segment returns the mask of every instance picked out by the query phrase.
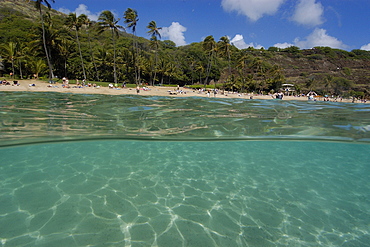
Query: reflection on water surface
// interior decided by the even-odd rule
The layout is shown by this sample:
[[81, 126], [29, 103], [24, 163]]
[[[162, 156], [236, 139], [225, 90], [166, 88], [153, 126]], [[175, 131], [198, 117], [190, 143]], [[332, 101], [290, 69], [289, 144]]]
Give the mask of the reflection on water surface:
[[369, 246], [370, 236], [368, 227], [370, 207], [369, 151], [370, 109], [368, 105], [327, 102], [306, 102], [262, 100], [149, 97], [131, 96], [80, 95], [49, 93], [1, 93], [0, 104], [0, 241], [3, 246]]
[[337, 103], [333, 102], [315, 102], [264, 100], [223, 99], [189, 97], [188, 98], [152, 97], [133, 96], [81, 95], [54, 93], [30, 93], [18, 92], [6, 93], [1, 93], [0, 130], [1, 145], [48, 141], [94, 138], [117, 138], [171, 140], [199, 140], [268, 139], [331, 140], [365, 142], [370, 142], [370, 104]]

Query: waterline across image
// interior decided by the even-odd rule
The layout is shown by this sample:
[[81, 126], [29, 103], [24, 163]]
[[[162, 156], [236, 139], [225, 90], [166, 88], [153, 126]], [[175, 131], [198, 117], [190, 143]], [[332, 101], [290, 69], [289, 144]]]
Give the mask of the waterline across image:
[[87, 95], [37, 94], [32, 98], [17, 93], [2, 95], [0, 167], [1, 186], [0, 199], [0, 239], [3, 246], [267, 246], [369, 246], [370, 236], [368, 228], [370, 203], [369, 196], [369, 122], [367, 105], [298, 102], [198, 99], [170, 99], [163, 97], [142, 98], [138, 97], [107, 97]]

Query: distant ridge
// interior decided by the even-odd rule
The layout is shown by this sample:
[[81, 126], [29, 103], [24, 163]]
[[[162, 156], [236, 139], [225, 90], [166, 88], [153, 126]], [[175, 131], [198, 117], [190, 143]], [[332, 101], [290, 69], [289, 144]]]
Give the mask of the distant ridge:
[[[248, 67], [253, 60], [265, 63], [265, 69], [276, 65], [283, 76], [283, 81], [296, 86], [297, 90], [306, 91], [312, 88], [323, 91], [334, 90], [333, 88], [340, 93], [344, 92], [348, 94], [359, 93], [370, 97], [370, 51], [358, 50], [347, 51], [325, 47], [315, 47], [311, 49], [303, 49], [294, 46], [283, 49], [275, 47], [257, 49], [251, 48], [240, 50], [233, 46], [231, 73], [227, 66], [228, 60], [220, 54], [217, 59], [221, 62], [212, 67], [215, 71], [214, 78], [224, 83], [230, 73], [238, 79], [239, 85], [242, 89], [247, 82], [247, 76], [251, 76], [250, 86], [254, 91], [260, 81], [266, 82], [265, 78]], [[40, 28], [40, 18], [39, 13], [35, 6], [35, 1], [21, 0], [0, 0], [0, 39], [1, 43], [19, 41], [24, 44], [35, 40], [31, 35], [37, 34], [37, 28]], [[164, 62], [168, 61], [168, 65], [175, 65], [182, 71], [172, 79], [177, 80], [180, 84], [195, 80], [201, 81], [202, 72], [194, 72], [192, 58], [196, 62], [204, 65], [208, 63], [206, 54], [202, 48], [202, 42], [196, 42], [184, 46], [176, 47], [167, 41], [160, 41], [162, 57]], [[65, 22], [68, 15], [52, 9], [48, 10], [43, 4], [43, 13], [49, 12], [53, 18], [53, 30], [61, 30], [68, 36], [70, 43], [75, 44], [73, 30], [63, 30], [66, 26]], [[120, 59], [130, 62], [130, 56], [133, 34], [124, 31], [120, 32], [119, 48], [123, 52]], [[99, 52], [98, 48], [108, 48], [111, 43], [109, 32], [101, 35], [94, 35], [91, 41], [95, 50], [95, 55]], [[150, 64], [150, 55], [153, 54], [147, 38], [139, 36], [138, 40], [140, 49], [144, 55], [142, 60], [149, 61], [145, 65]], [[89, 46], [88, 39], [85, 33], [81, 32], [81, 43], [85, 50], [85, 57], [89, 59], [90, 55], [87, 50]], [[240, 75], [236, 63], [239, 58], [244, 58], [244, 63], [248, 64]], [[4, 67], [9, 71], [11, 63], [2, 51]], [[69, 61], [77, 68], [78, 58], [74, 52], [74, 60]], [[97, 22], [92, 22], [92, 33], [96, 31]], [[150, 80], [150, 72], [145, 72], [146, 80]], [[129, 78], [128, 66], [124, 72]], [[87, 60], [92, 69], [92, 61]], [[42, 53], [37, 55], [43, 59]], [[162, 79], [166, 77], [162, 72]], [[78, 75], [71, 73], [74, 77]], [[49, 2], [53, 8], [53, 3]]]

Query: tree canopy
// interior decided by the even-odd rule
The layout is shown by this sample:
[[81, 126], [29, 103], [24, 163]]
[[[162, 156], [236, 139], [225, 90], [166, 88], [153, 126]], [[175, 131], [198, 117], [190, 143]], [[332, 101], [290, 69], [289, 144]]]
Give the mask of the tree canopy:
[[[225, 90], [265, 93], [275, 92], [280, 89], [282, 84], [289, 83], [297, 85], [297, 91], [314, 90], [324, 93], [341, 94], [361, 91], [365, 95], [369, 95], [370, 67], [370, 52], [361, 50], [346, 51], [324, 47], [302, 50], [297, 47], [258, 49], [251, 47], [247, 49], [237, 49], [227, 36], [216, 38], [210, 35], [202, 41], [178, 47], [172, 40], [161, 40], [161, 29], [154, 20], [148, 23], [140, 23], [138, 12], [130, 7], [125, 10], [120, 18], [115, 17], [113, 13], [107, 10], [101, 12], [97, 22], [93, 22], [85, 15], [76, 16], [75, 12], [68, 15], [56, 14], [49, 9], [54, 1], [38, 0], [34, 2], [40, 15], [37, 19], [30, 18], [26, 13], [0, 6], [1, 14], [0, 30], [4, 34], [0, 37], [3, 68], [0, 73], [5, 74], [13, 73], [17, 78], [28, 78], [36, 74], [41, 77], [54, 79], [64, 77], [117, 83], [122, 82], [137, 84], [169, 84], [209, 86], [209, 84]], [[148, 38], [135, 36], [138, 24], [147, 27]], [[121, 18], [126, 27], [119, 25]], [[126, 33], [126, 28], [132, 33]]]

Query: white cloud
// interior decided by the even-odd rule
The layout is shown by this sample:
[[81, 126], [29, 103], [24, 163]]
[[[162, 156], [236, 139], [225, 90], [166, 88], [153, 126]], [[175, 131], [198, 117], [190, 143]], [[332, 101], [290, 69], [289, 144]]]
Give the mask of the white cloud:
[[316, 3], [316, 0], [300, 0], [296, 7], [295, 12], [293, 15], [292, 19], [296, 22], [303, 25], [312, 26], [316, 26], [320, 25], [324, 22], [323, 17], [324, 8], [323, 7], [321, 3]]
[[64, 8], [59, 8], [58, 11], [63, 13], [66, 14], [68, 14], [72, 12], [68, 9]]
[[366, 45], [365, 45], [360, 48], [362, 50], [370, 51], [370, 43]]
[[83, 4], [80, 4], [76, 10], [75, 11], [77, 16], [82, 15], [80, 14], [84, 14], [88, 16], [90, 20], [95, 21], [97, 21], [99, 16], [96, 14], [94, 14], [89, 11], [87, 6]]
[[285, 43], [280, 43], [274, 44], [274, 48], [275, 47], [283, 49], [293, 46], [295, 46], [295, 45], [290, 43], [284, 42]]
[[178, 46], [186, 45], [186, 43], [184, 33], [184, 32], [188, 29], [180, 24], [181, 23], [176, 22], [172, 22], [171, 26], [167, 27], [163, 27], [160, 32], [162, 37], [167, 37], [172, 41]]
[[239, 49], [245, 49], [251, 47], [258, 49], [262, 48], [262, 46], [260, 45], [255, 44], [251, 43], [247, 44], [244, 40], [244, 39], [243, 35], [237, 34], [234, 38], [230, 40], [230, 44], [231, 43], [236, 47]]
[[81, 4], [74, 10], [76, 11], [71, 11], [68, 9], [64, 8], [60, 8], [57, 10], [63, 13], [68, 14], [72, 12], [76, 13], [77, 16], [84, 14], [88, 16], [90, 20], [95, 21], [97, 21], [99, 15], [97, 14], [92, 13], [89, 11], [87, 6], [83, 4]]
[[305, 40], [299, 40], [297, 37], [294, 41], [296, 45], [297, 46], [304, 49], [307, 48], [311, 48], [317, 46], [322, 46], [334, 48], [343, 49], [347, 48], [348, 46], [346, 45], [341, 41], [334, 37], [330, 36], [327, 34], [325, 29], [322, 29], [316, 28], [310, 35], [305, 38]]
[[230, 12], [235, 11], [239, 14], [241, 14], [247, 16], [250, 20], [255, 21], [259, 19], [264, 15], [271, 15], [275, 14], [280, 6], [285, 0], [222, 0], [221, 4], [224, 10]]

